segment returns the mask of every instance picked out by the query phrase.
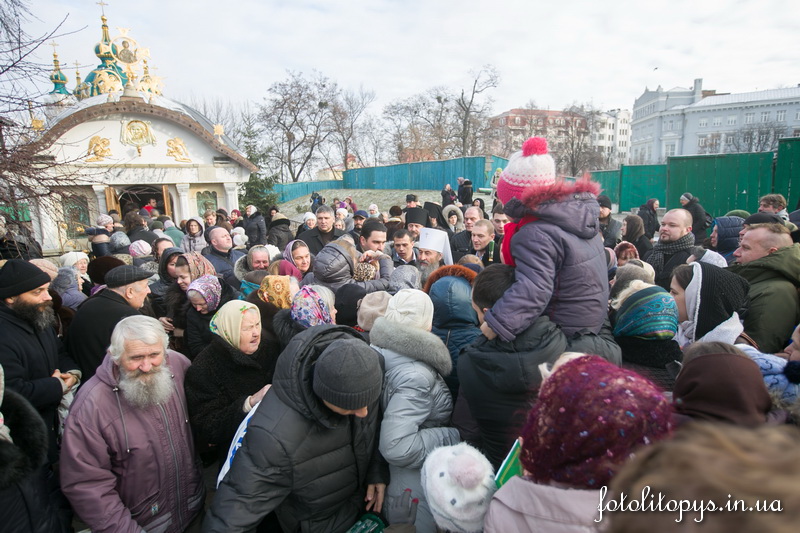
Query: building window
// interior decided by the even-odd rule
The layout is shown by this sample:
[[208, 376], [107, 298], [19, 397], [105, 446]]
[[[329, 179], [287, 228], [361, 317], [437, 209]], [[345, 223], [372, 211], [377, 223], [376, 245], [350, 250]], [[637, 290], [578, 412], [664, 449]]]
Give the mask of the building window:
[[768, 122], [770, 117], [770, 112], [768, 111], [763, 111], [765, 112], [761, 112], [761, 122], [764, 123]]
[[706, 137], [704, 136], [702, 136], [698, 138], [698, 147], [702, 148], [706, 146]]
[[727, 117], [727, 125], [730, 126], [735, 126], [737, 122], [737, 116], [735, 115], [731, 115]]
[[676, 150], [676, 146], [674, 143], [670, 143], [665, 145], [665, 149], [664, 151], [665, 157], [671, 157], [675, 156]]
[[776, 120], [779, 122], [784, 122], [785, 120], [786, 115], [786, 111], [784, 110], [778, 110], [776, 113]]
[[707, 124], [708, 122], [706, 118], [703, 118], [699, 119], [699, 127], [702, 128], [707, 127]]
[[514, 121], [515, 125], [520, 125], [521, 121], [520, 117], [515, 117]]
[[795, 120], [800, 120], [800, 109], [799, 109], [797, 110], [796, 111]]
[[754, 123], [754, 113], [746, 113], [745, 116], [745, 122], [746, 124], [750, 124]]
[[795, 129], [793, 132], [793, 137], [800, 137], [800, 129]]
[[721, 126], [722, 122], [722, 118], [720, 117], [715, 117], [714, 116], [712, 125], [716, 127], [717, 127]]

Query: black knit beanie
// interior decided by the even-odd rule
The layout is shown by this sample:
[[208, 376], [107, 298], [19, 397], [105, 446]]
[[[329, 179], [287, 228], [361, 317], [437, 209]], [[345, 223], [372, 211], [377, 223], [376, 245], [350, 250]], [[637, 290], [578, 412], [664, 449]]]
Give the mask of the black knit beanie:
[[27, 261], [19, 259], [12, 259], [7, 261], [0, 271], [0, 299], [16, 296], [34, 289], [51, 282], [50, 276], [38, 267]]
[[367, 292], [365, 288], [359, 284], [349, 283], [341, 286], [336, 292], [335, 296], [336, 320], [337, 324], [353, 327], [357, 325], [357, 320], [358, 302], [365, 296]]
[[702, 273], [702, 283], [700, 293], [700, 304], [696, 319], [695, 338], [699, 339], [736, 313], [746, 304], [749, 290], [749, 283], [743, 277], [711, 264], [699, 262]]
[[383, 376], [378, 354], [363, 341], [356, 339], [341, 339], [333, 342], [324, 350], [315, 363], [313, 382], [313, 389], [316, 395], [334, 406], [347, 410], [356, 410], [373, 404], [378, 398], [382, 390]]

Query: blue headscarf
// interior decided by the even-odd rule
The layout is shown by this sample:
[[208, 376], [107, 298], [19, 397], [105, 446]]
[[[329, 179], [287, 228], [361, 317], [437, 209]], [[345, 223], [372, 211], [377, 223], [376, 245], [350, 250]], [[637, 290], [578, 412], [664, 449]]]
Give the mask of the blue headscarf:
[[674, 298], [662, 288], [657, 286], [652, 286], [633, 293], [625, 301], [618, 311], [613, 333], [617, 337], [634, 337], [652, 340], [670, 340], [676, 335], [678, 328], [678, 309]]

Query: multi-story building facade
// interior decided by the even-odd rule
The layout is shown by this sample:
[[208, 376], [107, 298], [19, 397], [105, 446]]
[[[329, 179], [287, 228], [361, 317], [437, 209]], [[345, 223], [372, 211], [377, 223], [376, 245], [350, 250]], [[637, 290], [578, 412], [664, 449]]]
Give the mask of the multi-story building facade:
[[653, 91], [646, 90], [634, 103], [631, 145], [631, 162], [636, 164], [663, 163], [668, 157], [680, 155], [769, 151], [777, 148], [778, 139], [782, 137], [800, 136], [800, 87], [778, 89], [732, 94], [718, 94], [714, 91], [702, 91], [702, 79], [696, 79], [692, 89], [675, 88], [664, 92], [660, 87]]
[[594, 152], [594, 156], [588, 159], [591, 167], [583, 170], [592, 170], [600, 168], [613, 168], [621, 164], [626, 164], [629, 159], [631, 111], [620, 109], [601, 112], [575, 107], [564, 111], [526, 108], [515, 108], [502, 113], [490, 119], [491, 136], [490, 151], [505, 158], [518, 149], [529, 136], [542, 136], [548, 139], [551, 151], [558, 161], [558, 153], [574, 148], [577, 136], [587, 152]]
[[592, 146], [603, 156], [606, 168], [614, 168], [629, 163], [631, 127], [631, 111], [624, 109], [616, 109], [600, 113], [597, 118], [597, 126], [593, 136]]

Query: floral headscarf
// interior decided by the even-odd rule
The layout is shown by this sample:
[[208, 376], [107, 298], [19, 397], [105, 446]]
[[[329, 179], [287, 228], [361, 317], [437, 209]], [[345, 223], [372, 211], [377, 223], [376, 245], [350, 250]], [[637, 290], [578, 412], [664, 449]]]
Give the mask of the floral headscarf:
[[232, 300], [223, 305], [212, 318], [210, 324], [210, 328], [211, 332], [219, 336], [238, 350], [240, 341], [241, 324], [245, 313], [252, 310], [259, 312], [255, 305], [245, 301], [237, 300]]
[[306, 285], [296, 294], [292, 302], [291, 309], [291, 318], [306, 328], [323, 324], [333, 324], [329, 309], [319, 294], [313, 289]]
[[190, 274], [190, 279], [195, 280], [200, 277], [206, 275], [216, 276], [217, 273], [213, 265], [204, 257], [198, 252], [188, 252], [181, 255], [187, 260]]
[[258, 296], [263, 301], [272, 304], [281, 309], [288, 309], [292, 307], [292, 302], [290, 288], [290, 277], [286, 276], [266, 275], [262, 281], [258, 290]]
[[220, 301], [222, 288], [218, 278], [213, 275], [203, 275], [191, 282], [187, 290], [187, 292], [192, 290], [197, 292], [205, 299], [209, 312], [216, 311]]

